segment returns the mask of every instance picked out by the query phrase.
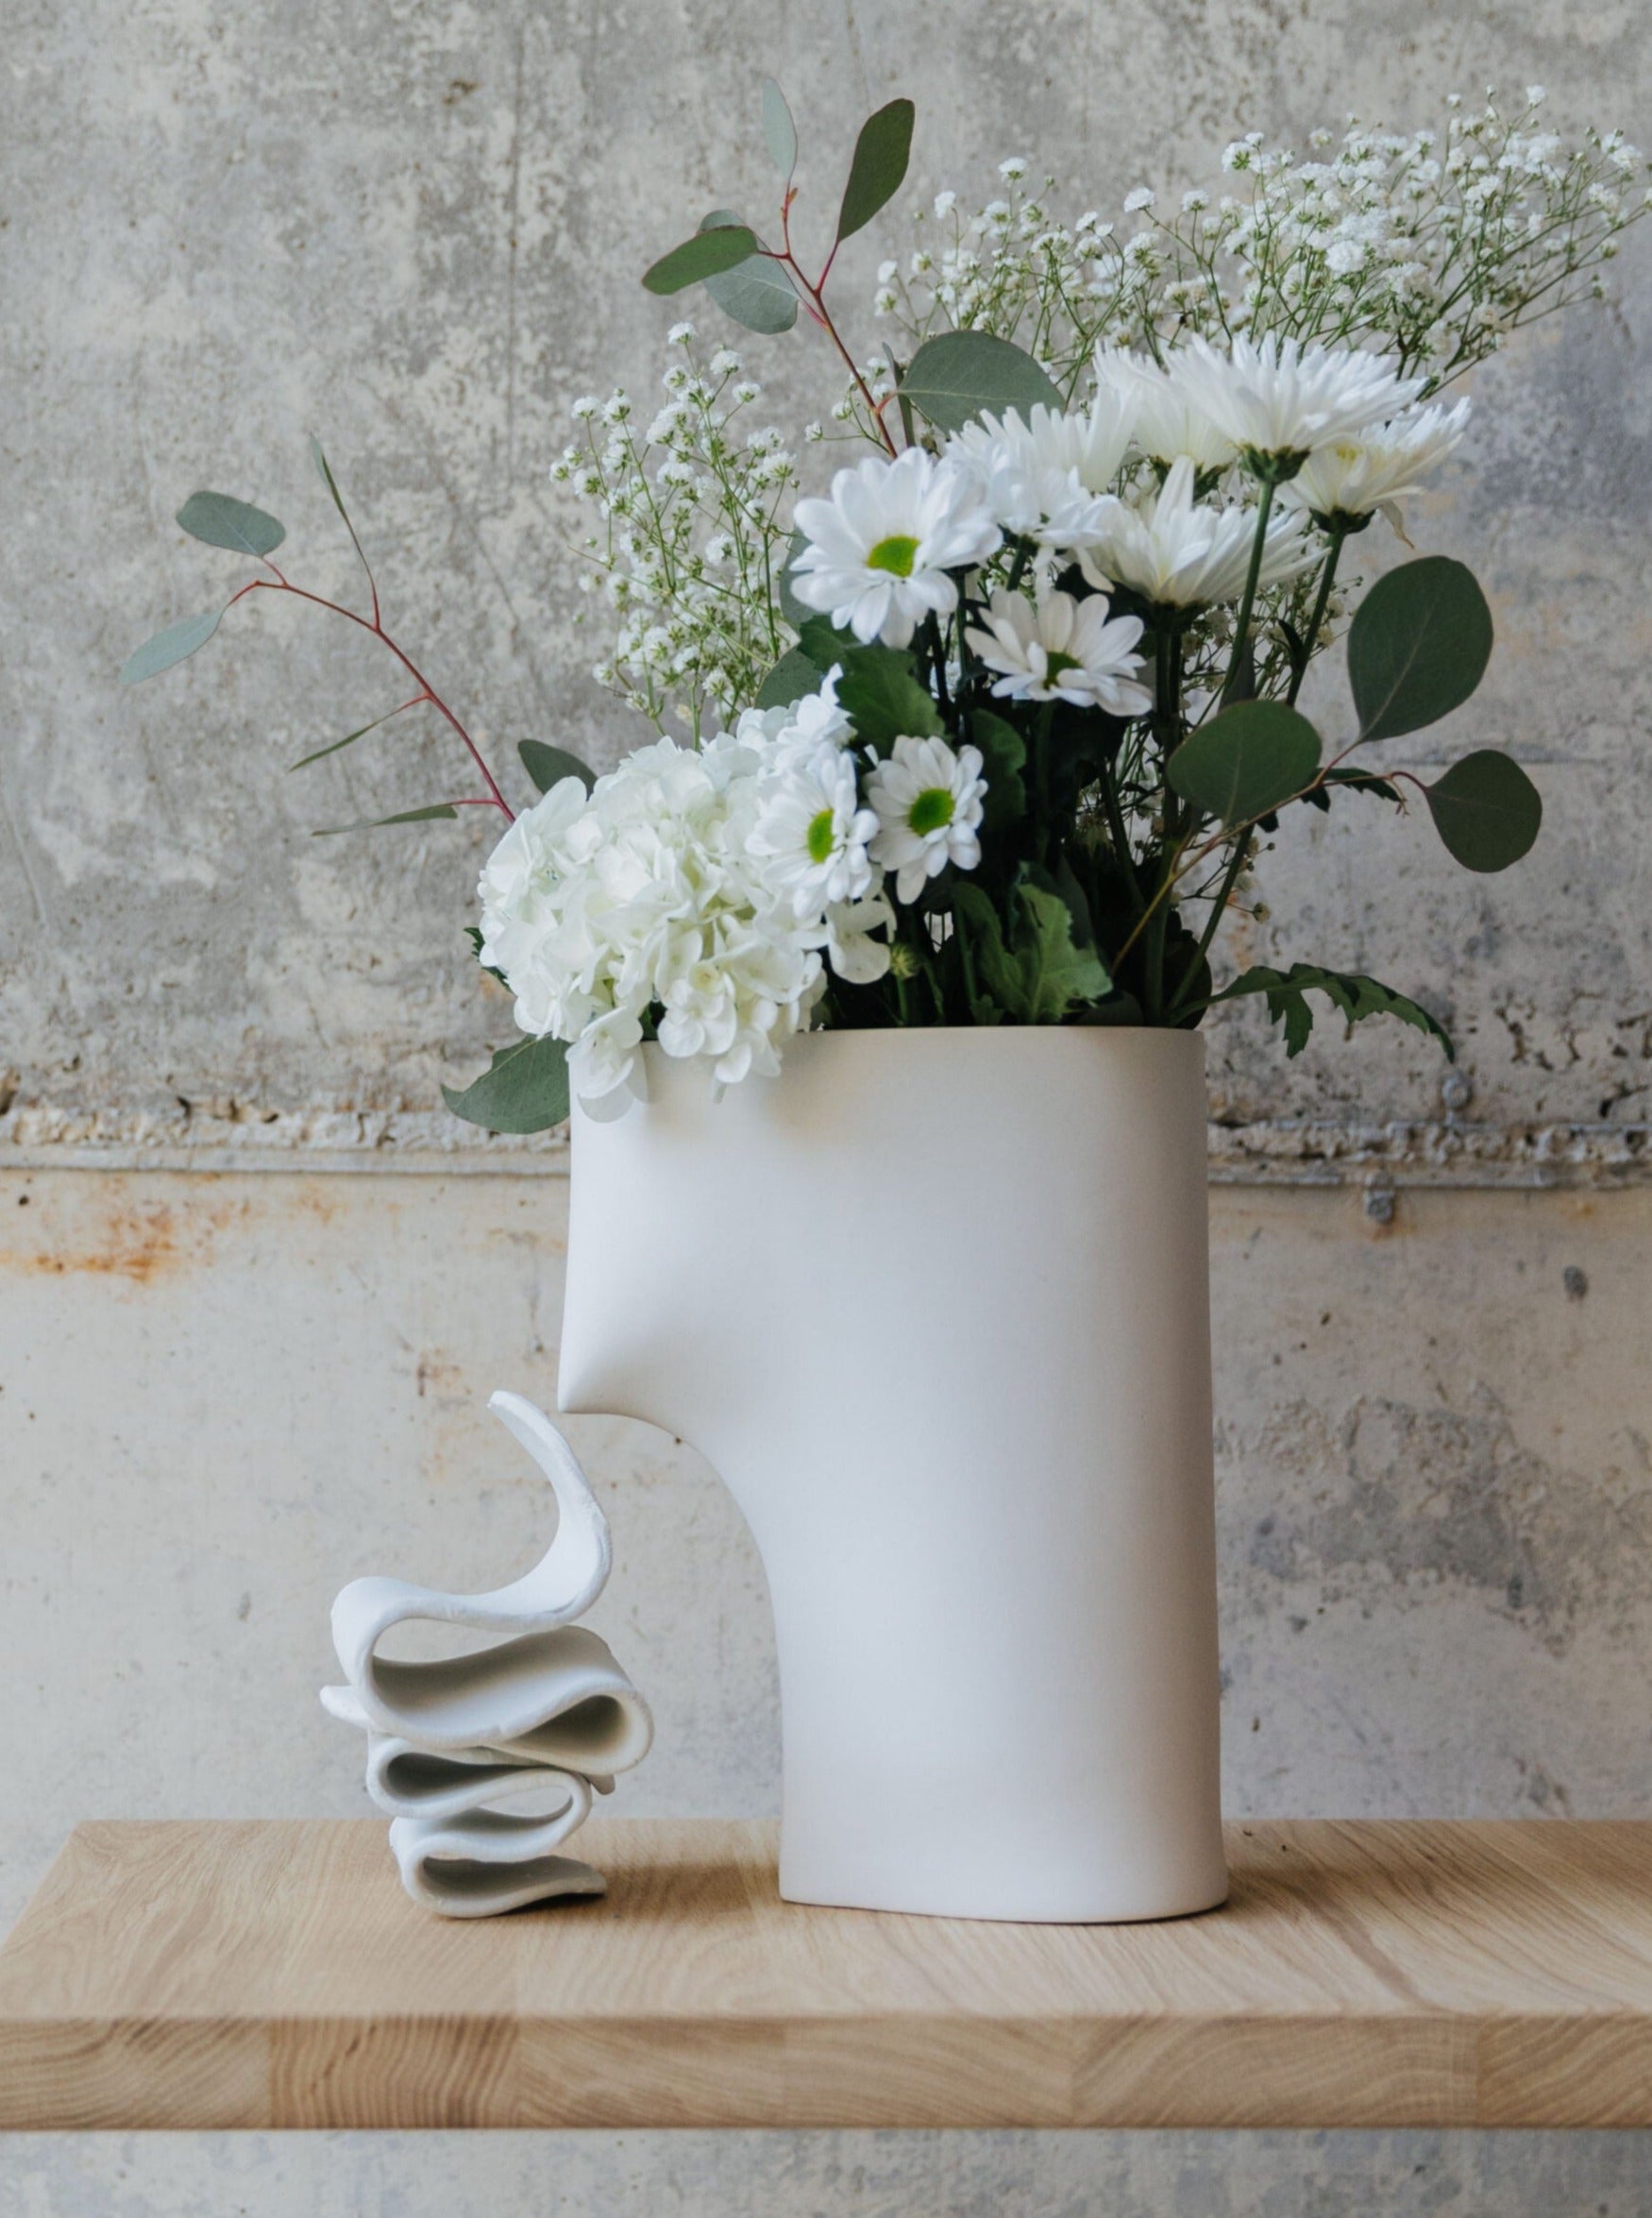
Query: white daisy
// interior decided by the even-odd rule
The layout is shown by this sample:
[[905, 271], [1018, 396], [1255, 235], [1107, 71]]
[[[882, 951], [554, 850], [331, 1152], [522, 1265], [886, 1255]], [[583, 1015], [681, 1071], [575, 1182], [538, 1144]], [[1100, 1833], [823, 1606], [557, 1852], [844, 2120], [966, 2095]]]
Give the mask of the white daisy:
[[1379, 509], [1403, 535], [1400, 501], [1420, 490], [1423, 481], [1449, 455], [1465, 432], [1472, 403], [1466, 398], [1449, 410], [1438, 404], [1415, 411], [1331, 445], [1311, 455], [1299, 473], [1281, 489], [1288, 504], [1346, 530], [1358, 527]]
[[1235, 458], [1234, 444], [1192, 406], [1186, 393], [1149, 357], [1115, 347], [1097, 350], [1096, 369], [1101, 390], [1117, 393], [1129, 406], [1134, 443], [1143, 455], [1167, 466], [1184, 454], [1204, 473], [1225, 468]]
[[1132, 652], [1145, 629], [1138, 617], [1110, 618], [1106, 597], [1099, 592], [1080, 601], [1063, 591], [1049, 591], [1035, 607], [1022, 594], [1000, 590], [993, 593], [985, 630], [969, 629], [967, 641], [986, 666], [1002, 674], [991, 688], [994, 696], [1039, 702], [1060, 699], [1081, 707], [1100, 707], [1117, 716], [1140, 715], [1151, 707], [1150, 692], [1133, 678], [1142, 659]]
[[1239, 449], [1247, 466], [1261, 475], [1288, 478], [1307, 455], [1372, 424], [1391, 418], [1421, 394], [1424, 380], [1399, 378], [1391, 360], [1354, 348], [1329, 349], [1316, 343], [1304, 350], [1296, 340], [1268, 333], [1258, 343], [1238, 336], [1225, 355], [1196, 335], [1171, 355], [1170, 377], [1185, 398]]
[[[1244, 505], [1194, 502], [1194, 464], [1185, 456], [1173, 463], [1161, 488], [1133, 504], [1116, 500], [1110, 505], [1107, 534], [1100, 547], [1080, 556], [1084, 574], [1091, 584], [1104, 589], [1109, 583], [1126, 585], [1157, 605], [1190, 607], [1239, 600], [1243, 590], [1256, 530], [1256, 511]], [[1318, 558], [1300, 516], [1280, 515], [1270, 520], [1258, 577], [1259, 585], [1272, 585], [1313, 566]]]
[[984, 504], [979, 477], [952, 461], [939, 461], [912, 447], [891, 462], [873, 457], [834, 475], [830, 498], [798, 501], [794, 520], [807, 542], [792, 571], [794, 592], [804, 605], [826, 613], [863, 642], [905, 647], [925, 616], [951, 614], [958, 590], [948, 571], [974, 567], [996, 551], [1002, 536]]
[[770, 862], [765, 878], [790, 905], [798, 919], [818, 916], [826, 906], [856, 901], [871, 888], [873, 872], [867, 847], [879, 829], [879, 818], [860, 804], [853, 756], [829, 740], [763, 783], [758, 821], [747, 839], [747, 852]]
[[897, 899], [909, 904], [917, 898], [926, 882], [951, 862], [965, 870], [976, 867], [982, 855], [977, 835], [984, 810], [983, 755], [971, 745], [955, 752], [941, 738], [897, 737], [891, 757], [877, 764], [868, 777], [867, 798], [877, 816], [880, 829], [868, 848], [872, 860], [895, 871]]

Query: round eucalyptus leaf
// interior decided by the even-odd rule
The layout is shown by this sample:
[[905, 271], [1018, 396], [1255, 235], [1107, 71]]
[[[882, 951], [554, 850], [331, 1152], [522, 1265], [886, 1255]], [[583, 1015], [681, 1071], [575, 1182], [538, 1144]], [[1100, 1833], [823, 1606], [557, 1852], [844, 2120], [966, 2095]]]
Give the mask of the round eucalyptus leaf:
[[668, 296], [736, 264], [755, 253], [758, 242], [749, 227], [740, 223], [701, 230], [653, 263], [643, 276], [643, 285], [652, 293]]
[[1489, 873], [1504, 870], [1522, 858], [1535, 843], [1543, 811], [1541, 795], [1527, 774], [1511, 757], [1497, 749], [1482, 749], [1464, 756], [1425, 790], [1427, 804], [1441, 840], [1455, 859], [1471, 871]]
[[261, 559], [279, 546], [286, 535], [284, 526], [271, 515], [233, 497], [208, 491], [199, 491], [191, 495], [177, 514], [176, 521], [186, 533], [206, 544]]
[[526, 1039], [497, 1054], [490, 1068], [464, 1090], [442, 1089], [449, 1109], [462, 1119], [497, 1132], [525, 1135], [541, 1131], [566, 1119], [570, 1109], [565, 1043], [552, 1039]]
[[1321, 737], [1307, 719], [1281, 703], [1258, 700], [1237, 703], [1193, 732], [1170, 757], [1166, 779], [1178, 795], [1225, 824], [1244, 823], [1262, 817], [1301, 792], [1313, 779], [1320, 762]]
[[[744, 328], [762, 333], [776, 333], [793, 328], [800, 311], [798, 295], [781, 264], [770, 256], [759, 253], [704, 279], [706, 290], [722, 312]], [[717, 210], [701, 220], [700, 232], [736, 227], [740, 220], [729, 211]]]
[[1034, 406], [1043, 404], [1060, 413], [1063, 405], [1059, 390], [1033, 357], [1010, 342], [978, 330], [953, 330], [927, 339], [918, 349], [901, 382], [902, 395], [931, 423], [943, 431], [957, 431], [985, 410], [999, 414], [1013, 408], [1026, 419]]
[[1493, 635], [1491, 612], [1473, 574], [1459, 562], [1432, 555], [1404, 565], [1378, 580], [1355, 615], [1348, 637], [1348, 670], [1362, 739], [1396, 737], [1437, 721], [1469, 699], [1478, 685], [1490, 659]]
[[212, 636], [218, 626], [222, 611], [215, 610], [179, 620], [141, 645], [126, 660], [117, 675], [121, 684], [133, 684], [150, 678], [192, 655]]

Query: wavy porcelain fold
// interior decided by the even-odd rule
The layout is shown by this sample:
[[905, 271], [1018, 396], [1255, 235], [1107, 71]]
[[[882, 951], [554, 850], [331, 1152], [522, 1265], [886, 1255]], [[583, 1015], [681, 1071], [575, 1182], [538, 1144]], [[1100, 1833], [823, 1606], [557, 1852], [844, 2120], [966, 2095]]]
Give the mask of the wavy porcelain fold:
[[606, 1893], [602, 1874], [580, 1861], [551, 1852], [575, 1827], [563, 1817], [538, 1822], [482, 1811], [459, 1823], [399, 1817], [390, 1827], [390, 1845], [407, 1892], [415, 1901], [447, 1917], [491, 1916], [563, 1896], [594, 1897]]
[[[601, 1592], [613, 1560], [607, 1524], [571, 1451], [545, 1414], [518, 1396], [497, 1392], [488, 1404], [538, 1463], [557, 1496], [558, 1522], [552, 1545], [535, 1567], [510, 1585], [477, 1596], [456, 1596], [384, 1576], [356, 1580], [340, 1594], [332, 1609], [333, 1642], [348, 1684], [321, 1690], [328, 1713], [367, 1735], [367, 1791], [394, 1820], [389, 1836], [404, 1886], [413, 1899], [448, 1916], [484, 1916], [558, 1895], [601, 1893], [600, 1875], [554, 1851], [587, 1817], [594, 1793], [612, 1792], [614, 1775], [638, 1763], [650, 1746], [653, 1721], [647, 1704], [598, 1634], [569, 1622]], [[433, 1661], [405, 1662], [379, 1656], [377, 1647], [395, 1628], [421, 1620], [505, 1635], [479, 1651]], [[531, 1813], [513, 1806], [532, 1798]]]

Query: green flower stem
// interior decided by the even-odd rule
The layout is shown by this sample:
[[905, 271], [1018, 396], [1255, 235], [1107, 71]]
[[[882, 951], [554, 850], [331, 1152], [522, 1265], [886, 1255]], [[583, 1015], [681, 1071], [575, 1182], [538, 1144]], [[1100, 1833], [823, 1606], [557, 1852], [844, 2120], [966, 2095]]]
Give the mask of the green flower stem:
[[1313, 608], [1304, 641], [1305, 652], [1302, 664], [1295, 671], [1287, 697], [1288, 704], [1294, 705], [1309, 663], [1312, 658], [1324, 618], [1342, 549], [1347, 533], [1342, 531], [1334, 531], [1331, 536], [1331, 545], [1323, 569]]
[[1256, 525], [1245, 584], [1239, 606], [1227, 674], [1221, 698], [1221, 705], [1225, 705], [1238, 680], [1249, 636], [1257, 584], [1275, 487], [1272, 476], [1262, 478]]
[[1249, 841], [1248, 832], [1235, 842], [1222, 883], [1191, 960], [1169, 1006], [1168, 1016], [1173, 1020], [1182, 1010], [1184, 1002], [1212, 944], [1243, 867]]

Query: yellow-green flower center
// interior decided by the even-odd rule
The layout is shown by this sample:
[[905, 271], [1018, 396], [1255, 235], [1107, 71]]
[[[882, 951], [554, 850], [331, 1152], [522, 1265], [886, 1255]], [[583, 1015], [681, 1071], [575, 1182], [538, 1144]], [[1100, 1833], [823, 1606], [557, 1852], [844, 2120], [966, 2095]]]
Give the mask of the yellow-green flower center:
[[806, 839], [807, 851], [812, 861], [818, 866], [829, 859], [834, 852], [835, 828], [834, 811], [829, 807], [821, 810], [813, 817], [807, 827]]
[[902, 578], [911, 578], [919, 543], [915, 537], [897, 534], [885, 537], [872, 547], [866, 557], [868, 567]]
[[952, 821], [954, 813], [954, 800], [951, 791], [943, 787], [931, 787], [920, 791], [914, 800], [908, 814], [908, 823], [913, 832], [922, 837], [945, 827]]
[[1080, 659], [1063, 651], [1052, 649], [1046, 652], [1046, 678], [1050, 683], [1057, 682], [1066, 672], [1083, 668]]

